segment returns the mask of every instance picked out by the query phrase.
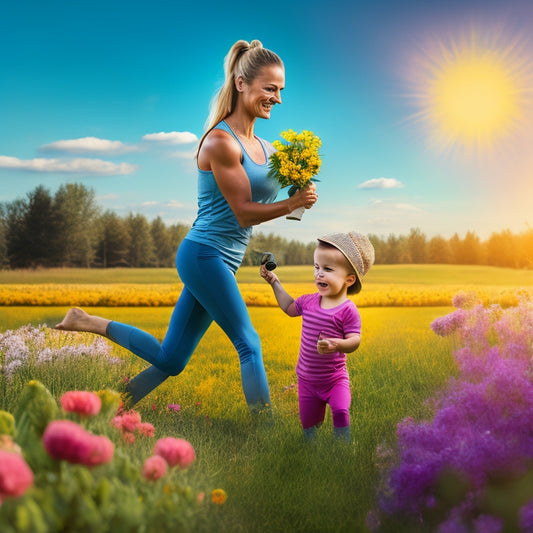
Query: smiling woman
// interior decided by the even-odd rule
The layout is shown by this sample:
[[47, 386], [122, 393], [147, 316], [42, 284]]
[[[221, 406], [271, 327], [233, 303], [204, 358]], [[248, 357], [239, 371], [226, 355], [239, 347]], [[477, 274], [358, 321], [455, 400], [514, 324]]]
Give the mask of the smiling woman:
[[435, 50], [427, 51], [422, 66], [423, 73], [413, 77], [422, 84], [417, 87], [415, 99], [420, 112], [415, 116], [426, 123], [430, 134], [429, 141], [439, 152], [447, 152], [457, 148], [469, 151], [480, 152], [491, 148], [498, 142], [510, 138], [524, 121], [528, 102], [527, 97], [533, 86], [533, 73], [516, 42], [504, 43], [483, 43], [480, 36], [472, 32], [470, 39], [457, 42], [452, 41], [448, 47], [440, 42]]
[[224, 60], [225, 83], [216, 96], [206, 132], [200, 141], [197, 155], [198, 173], [198, 211], [195, 221], [180, 245], [176, 257], [176, 264], [183, 287], [172, 314], [167, 332], [162, 342], [149, 332], [130, 325], [88, 313], [78, 308], [71, 308], [55, 329], [91, 332], [108, 338], [152, 365], [127, 383], [128, 404], [133, 405], [170, 377], [178, 375], [183, 371], [212, 322], [216, 322], [232, 342], [239, 358], [243, 391], [252, 415], [271, 410], [270, 394], [262, 356], [261, 341], [253, 325], [238, 286], [235, 275], [244, 257], [252, 232], [252, 226], [284, 216], [299, 207], [311, 208], [317, 200], [316, 189], [310, 186], [285, 199], [275, 200], [281, 186], [269, 176], [268, 156], [276, 150], [270, 143], [255, 134], [256, 118], [270, 119], [272, 107], [281, 103], [280, 93], [285, 83], [284, 65], [280, 57], [256, 40], [249, 42], [239, 39], [230, 49]]

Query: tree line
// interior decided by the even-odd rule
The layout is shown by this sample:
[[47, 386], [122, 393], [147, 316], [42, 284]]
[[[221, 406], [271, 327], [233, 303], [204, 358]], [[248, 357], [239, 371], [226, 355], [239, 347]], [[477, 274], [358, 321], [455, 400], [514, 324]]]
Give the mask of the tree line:
[[94, 191], [80, 184], [61, 185], [53, 196], [42, 184], [22, 198], [0, 206], [0, 264], [2, 268], [73, 267], [158, 267], [173, 266], [176, 249], [188, 230], [187, 226], [180, 224], [168, 226], [159, 218], [149, 222], [144, 215], [131, 213], [123, 218], [110, 210], [102, 211], [97, 204]]
[[413, 228], [407, 236], [397, 236], [392, 234], [387, 237], [382, 237], [375, 235], [368, 236], [374, 246], [376, 254], [376, 263], [387, 264], [441, 264], [482, 265], [526, 269], [533, 269], [533, 228], [529, 227], [519, 234], [514, 234], [508, 229], [498, 232], [493, 232], [487, 240], [481, 240], [474, 231], [469, 231], [461, 238], [456, 232], [451, 238], [447, 239], [439, 235], [429, 238], [418, 228]]
[[[23, 198], [0, 204], [0, 268], [7, 269], [51, 267], [111, 268], [116, 267], [174, 267], [176, 250], [189, 229], [187, 224], [166, 225], [160, 217], [149, 221], [144, 215], [131, 212], [123, 217], [110, 210], [103, 211], [97, 204], [94, 191], [81, 184], [64, 184], [53, 194], [41, 184]], [[523, 233], [514, 234], [507, 230], [493, 234], [484, 242], [471, 230], [462, 238], [456, 233], [449, 239], [439, 236], [429, 238], [418, 228], [412, 228], [407, 236], [391, 234], [387, 236], [368, 235], [376, 251], [376, 264], [396, 264], [417, 263], [489, 265], [516, 268], [533, 268], [533, 229], [529, 227]], [[263, 251], [274, 252], [278, 265], [312, 264], [316, 241], [305, 243], [255, 231], [243, 261], [243, 265], [258, 265]]]

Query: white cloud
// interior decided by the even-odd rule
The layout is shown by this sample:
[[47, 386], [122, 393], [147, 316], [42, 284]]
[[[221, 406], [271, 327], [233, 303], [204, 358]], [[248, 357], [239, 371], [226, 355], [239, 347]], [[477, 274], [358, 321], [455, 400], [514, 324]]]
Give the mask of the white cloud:
[[140, 150], [137, 146], [124, 144], [120, 141], [113, 141], [105, 139], [101, 139], [94, 137], [86, 137], [76, 139], [62, 140], [41, 146], [41, 151], [55, 151], [69, 153], [92, 153], [119, 154]]
[[154, 142], [170, 145], [190, 144], [198, 141], [198, 137], [194, 134], [188, 131], [182, 132], [172, 131], [174, 132], [162, 132], [143, 135], [142, 139], [143, 141]]
[[37, 158], [29, 160], [23, 160], [18, 158], [6, 156], [0, 156], [0, 168], [38, 172], [87, 174], [100, 175], [113, 175], [130, 174], [134, 172], [136, 168], [135, 166], [127, 163], [114, 163], [97, 159], [88, 159], [84, 158], [72, 159], [55, 159]]
[[411, 204], [399, 203], [395, 204], [392, 206], [399, 210], [410, 211], [414, 211], [418, 212], [422, 210], [421, 209]]
[[404, 186], [401, 182], [393, 178], [386, 178], [383, 177], [379, 178], [374, 178], [367, 181], [359, 185], [358, 188], [363, 189], [382, 189], [403, 188]]
[[183, 203], [176, 200], [170, 200], [166, 205], [167, 207], [174, 208], [182, 208], [186, 206]]
[[158, 202], [154, 201], [145, 201], [147, 202], [143, 202], [141, 205], [144, 207], [156, 205], [158, 205]]

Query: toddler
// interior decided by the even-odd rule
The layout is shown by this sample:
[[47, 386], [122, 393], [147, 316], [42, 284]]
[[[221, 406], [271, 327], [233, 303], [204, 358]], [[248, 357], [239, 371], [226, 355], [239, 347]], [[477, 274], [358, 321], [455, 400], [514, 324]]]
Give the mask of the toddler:
[[347, 296], [361, 291], [361, 281], [374, 262], [374, 249], [368, 238], [360, 233], [351, 232], [330, 234], [319, 238], [314, 254], [314, 275], [317, 292], [301, 296], [295, 300], [284, 289], [277, 275], [262, 265], [260, 271], [262, 277], [271, 285], [280, 308], [291, 317], [302, 316], [302, 329], [300, 351], [296, 369], [298, 384], [300, 418], [306, 440], [313, 438], [324, 419], [326, 404], [331, 408], [335, 436], [350, 441], [350, 424], [349, 411], [351, 399], [349, 379], [346, 364], [346, 354], [353, 352], [359, 347], [361, 336], [361, 318], [356, 306]]

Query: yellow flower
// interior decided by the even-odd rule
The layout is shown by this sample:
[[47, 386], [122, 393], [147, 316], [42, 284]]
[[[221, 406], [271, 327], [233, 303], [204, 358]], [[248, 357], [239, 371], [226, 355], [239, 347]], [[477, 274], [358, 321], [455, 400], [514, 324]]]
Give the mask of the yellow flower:
[[225, 503], [227, 499], [227, 496], [226, 492], [222, 489], [214, 489], [211, 494], [211, 501], [217, 505], [221, 505]]
[[122, 400], [120, 394], [114, 390], [108, 389], [104, 389], [96, 392], [101, 401], [101, 413], [106, 414], [111, 414], [116, 412]]
[[273, 142], [273, 146], [277, 150], [270, 158], [270, 175], [276, 178], [280, 183], [282, 187], [290, 186], [294, 186], [300, 189], [309, 184], [314, 176], [320, 171], [321, 161], [318, 151], [322, 141], [315, 135], [311, 131], [305, 130], [299, 133], [292, 130], [288, 130], [281, 133], [281, 137], [288, 143], [285, 144], [277, 140]]
[[12, 414], [6, 411], [0, 410], [0, 435], [13, 436], [15, 435], [15, 420]]

